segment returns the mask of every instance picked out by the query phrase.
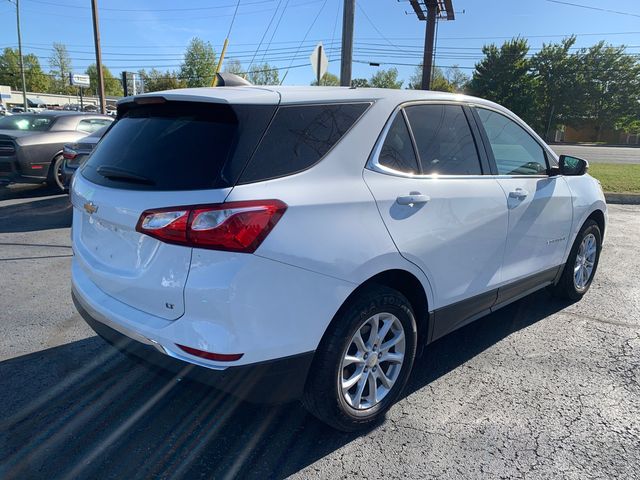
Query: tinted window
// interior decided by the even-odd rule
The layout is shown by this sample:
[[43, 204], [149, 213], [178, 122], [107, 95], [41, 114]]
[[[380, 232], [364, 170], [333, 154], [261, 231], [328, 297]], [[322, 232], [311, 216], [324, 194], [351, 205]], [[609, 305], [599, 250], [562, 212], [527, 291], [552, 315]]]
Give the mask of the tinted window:
[[83, 119], [78, 124], [77, 130], [88, 133], [92, 133], [101, 128], [110, 124], [112, 120], [104, 119]]
[[[129, 106], [129, 110], [121, 111], [119, 118], [97, 147], [82, 171], [82, 175], [93, 182], [103, 185], [132, 189], [185, 190], [232, 187], [244, 167], [273, 115], [274, 107], [249, 105], [235, 106], [186, 102], [169, 102], [165, 104]], [[113, 176], [105, 177], [104, 172], [115, 170], [131, 174], [129, 179]], [[136, 176], [145, 181], [135, 181]]]
[[502, 114], [487, 109], [477, 108], [478, 113], [489, 140], [497, 166], [498, 173], [502, 175], [539, 175], [547, 173], [546, 159], [543, 148], [532, 136], [516, 123]]
[[279, 108], [260, 145], [240, 179], [240, 183], [248, 183], [293, 174], [309, 168], [320, 160], [340, 139], [364, 112], [370, 104], [340, 104], [285, 106]]
[[36, 131], [48, 131], [53, 122], [54, 117], [29, 114], [25, 114], [23, 115], [14, 115], [0, 119], [0, 129]]
[[420, 105], [405, 108], [415, 138], [423, 174], [460, 175], [473, 175], [482, 173], [479, 159], [474, 140], [468, 123], [462, 107], [458, 105]]
[[417, 162], [409, 132], [402, 113], [396, 114], [396, 116], [387, 134], [378, 158], [378, 163], [383, 166], [399, 171], [407, 173], [418, 173]]

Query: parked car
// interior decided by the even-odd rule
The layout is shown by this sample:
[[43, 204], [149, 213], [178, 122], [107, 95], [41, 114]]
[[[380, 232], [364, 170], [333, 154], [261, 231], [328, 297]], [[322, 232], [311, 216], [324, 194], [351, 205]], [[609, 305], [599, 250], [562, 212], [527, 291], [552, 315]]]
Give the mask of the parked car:
[[100, 128], [90, 135], [86, 136], [74, 143], [64, 145], [63, 150], [63, 156], [64, 160], [62, 170], [62, 182], [65, 189], [68, 189], [72, 177], [75, 172], [86, 160], [91, 153], [95, 146], [100, 140], [108, 128], [108, 125]]
[[38, 114], [18, 114], [7, 117], [0, 118], [0, 184], [17, 183], [32, 183], [45, 182], [59, 189], [64, 189], [62, 171], [63, 161], [62, 150], [65, 143], [73, 142], [102, 127], [108, 125], [113, 121], [112, 117], [101, 115], [57, 111], [48, 111]]
[[144, 359], [195, 377], [241, 397], [273, 402], [300, 397], [311, 413], [340, 430], [355, 430], [378, 420], [400, 396], [421, 347], [544, 286], [557, 295], [578, 301], [588, 290], [596, 271], [607, 220], [607, 208], [599, 183], [587, 174], [587, 161], [555, 154], [534, 131], [510, 111], [490, 101], [455, 94], [406, 90], [274, 87], [225, 87], [211, 89], [188, 89], [130, 97], [120, 102], [117, 120], [72, 181], [73, 227], [72, 291], [76, 306], [89, 325], [111, 343]]
[[2, 104], [0, 104], [0, 116], [10, 116], [11, 114], [6, 107]]
[[11, 113], [15, 113], [13, 114], [20, 113], [26, 113], [24, 107], [18, 107], [16, 106], [11, 108]]

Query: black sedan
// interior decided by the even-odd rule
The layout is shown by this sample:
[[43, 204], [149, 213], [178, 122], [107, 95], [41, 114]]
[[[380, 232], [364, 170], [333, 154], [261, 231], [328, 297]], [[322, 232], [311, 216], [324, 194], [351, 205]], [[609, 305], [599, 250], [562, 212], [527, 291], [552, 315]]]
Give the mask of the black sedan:
[[64, 188], [68, 189], [73, 175], [77, 169], [84, 163], [108, 128], [109, 127], [105, 126], [95, 131], [94, 133], [79, 140], [75, 143], [64, 145], [63, 152], [64, 161], [62, 171]]
[[106, 115], [88, 114], [79, 112], [48, 111], [36, 114], [21, 114], [0, 118], [0, 184], [17, 183], [34, 183], [45, 182], [57, 189], [64, 190], [63, 175], [63, 157], [62, 152], [64, 144], [75, 142], [89, 134], [111, 123], [114, 119]]

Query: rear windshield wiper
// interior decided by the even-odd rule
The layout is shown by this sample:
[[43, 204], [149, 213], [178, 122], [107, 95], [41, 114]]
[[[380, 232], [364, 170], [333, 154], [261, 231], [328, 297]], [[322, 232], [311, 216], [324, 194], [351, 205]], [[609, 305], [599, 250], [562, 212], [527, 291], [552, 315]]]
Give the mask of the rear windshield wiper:
[[102, 175], [104, 177], [112, 180], [127, 181], [131, 182], [144, 184], [149, 185], [155, 185], [155, 181], [154, 181], [149, 178], [121, 168], [109, 166], [101, 166], [96, 169], [98, 174]]

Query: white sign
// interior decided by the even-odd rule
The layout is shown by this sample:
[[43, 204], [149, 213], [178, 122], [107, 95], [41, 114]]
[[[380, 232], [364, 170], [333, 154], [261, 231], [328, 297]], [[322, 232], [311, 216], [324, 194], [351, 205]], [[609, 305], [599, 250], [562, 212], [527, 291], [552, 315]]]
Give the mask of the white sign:
[[89, 75], [81, 74], [74, 74], [70, 73], [69, 75], [70, 79], [70, 84], [74, 86], [85, 87], [89, 87], [90, 85], [90, 79]]
[[325, 53], [325, 50], [320, 41], [315, 48], [313, 52], [310, 56], [311, 65], [315, 73], [316, 77], [322, 78], [327, 71], [328, 67], [328, 59]]

